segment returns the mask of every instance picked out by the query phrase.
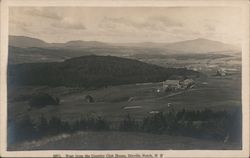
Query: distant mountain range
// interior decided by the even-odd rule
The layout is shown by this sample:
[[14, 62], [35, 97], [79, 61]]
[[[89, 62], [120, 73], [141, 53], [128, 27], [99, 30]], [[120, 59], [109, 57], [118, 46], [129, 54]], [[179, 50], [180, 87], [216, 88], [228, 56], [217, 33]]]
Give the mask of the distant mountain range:
[[235, 46], [231, 45], [216, 41], [208, 40], [209, 39], [198, 38], [198, 39], [183, 41], [174, 43], [166, 44], [166, 48], [170, 49], [168, 50], [173, 50], [181, 52], [195, 53], [199, 53], [216, 52], [232, 51], [236, 51], [240, 49]]
[[184, 69], [186, 68], [165, 68], [155, 65], [149, 64], [135, 60], [110, 56], [99, 56], [89, 55], [91, 56], [86, 56], [68, 59], [63, 62], [37, 63], [29, 63], [23, 64], [9, 65], [8, 74], [8, 83], [12, 85], [38, 85], [57, 86], [90, 87], [100, 87], [114, 85], [126, 84], [163, 81], [170, 78], [178, 77], [182, 76], [183, 77], [198, 77], [199, 73], [195, 71]]
[[83, 41], [79, 40], [75, 41], [71, 41], [64, 43], [48, 43], [39, 39], [22, 36], [10, 36], [9, 39], [9, 45], [11, 46], [23, 48], [33, 47], [37, 47], [44, 48], [44, 47], [49, 48], [57, 47], [62, 48], [74, 47], [75, 48], [96, 47], [122, 46], [131, 47], [154, 47], [163, 48], [177, 52], [199, 53], [210, 52], [231, 51], [239, 50], [240, 49], [235, 46], [216, 41], [200, 38], [197, 39], [178, 42], [172, 43], [155, 43], [151, 42], [135, 43], [120, 43], [122, 44], [114, 43], [106, 43], [95, 41]]
[[190, 40], [172, 43], [155, 43], [151, 42], [133, 43], [107, 43], [95, 41], [71, 41], [64, 43], [48, 43], [42, 40], [34, 38], [23, 36], [9, 36], [9, 63], [13, 63], [40, 62], [45, 62], [62, 61], [69, 58], [82, 56], [89, 55], [109, 55], [123, 57], [130, 57], [134, 58], [139, 55], [140, 57], [152, 55], [158, 55], [181, 54], [181, 55], [188, 54], [193, 54], [216, 53], [237, 52], [241, 52], [241, 50], [235, 46], [216, 41], [201, 38], [193, 40]]
[[43, 41], [39, 39], [23, 36], [9, 36], [9, 46], [11, 46], [23, 48], [34, 47], [38, 47], [42, 48], [45, 47], [49, 47], [50, 45], [50, 44]]
[[60, 48], [77, 47], [75, 48], [84, 47], [99, 47], [108, 46], [108, 44], [100, 42], [94, 41], [80, 41], [82, 40], [71, 41], [64, 43], [48, 43], [42, 40], [34, 38], [23, 36], [9, 36], [9, 46], [24, 48], [34, 47], [45, 48]]

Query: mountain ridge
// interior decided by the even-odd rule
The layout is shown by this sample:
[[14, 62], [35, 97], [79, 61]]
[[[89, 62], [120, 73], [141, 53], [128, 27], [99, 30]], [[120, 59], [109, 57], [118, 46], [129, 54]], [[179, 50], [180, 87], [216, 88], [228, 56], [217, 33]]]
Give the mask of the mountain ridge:
[[13, 36], [11, 35], [9, 39], [9, 45], [12, 46], [24, 48], [33, 47], [40, 47], [51, 48], [55, 47], [66, 48], [75, 48], [96, 47], [109, 47], [113, 46], [132, 47], [157, 47], [166, 49], [171, 50], [176, 52], [189, 53], [198, 53], [211, 52], [232, 51], [240, 51], [238, 50], [240, 49], [233, 45], [222, 43], [224, 42], [215, 41], [203, 38], [199, 38], [195, 39], [176, 42], [168, 43], [143, 42], [133, 43], [108, 43], [96, 41], [92, 41], [74, 40], [63, 43], [49, 43], [39, 39], [31, 37], [23, 36]]
[[82, 56], [87, 55], [108, 55], [115, 56], [132, 58], [140, 56], [140, 58], [135, 59], [140, 59], [145, 56], [147, 58], [152, 55], [165, 56], [166, 58], [170, 55], [183, 55], [185, 56], [191, 54], [208, 54], [212, 53], [229, 55], [227, 54], [240, 54], [240, 49], [237, 49], [233, 46], [225, 44], [221, 42], [204, 39], [200, 39], [190, 40], [172, 43], [160, 43], [146, 42], [129, 44], [129, 43], [118, 44], [112, 43], [107, 43], [95, 41], [83, 41], [79, 40], [71, 41], [64, 43], [47, 43], [43, 41], [38, 39], [21, 36], [11, 36], [9, 43], [9, 64], [27, 63], [38, 62], [51, 62], [62, 61], [69, 58]]
[[196, 39], [183, 41], [171, 43], [166, 45], [167, 48], [171, 50], [176, 50], [184, 52], [193, 53], [203, 53], [214, 52], [231, 51], [240, 51], [238, 50], [240, 49], [233, 45], [222, 43], [224, 42], [210, 40], [203, 38], [198, 38]]

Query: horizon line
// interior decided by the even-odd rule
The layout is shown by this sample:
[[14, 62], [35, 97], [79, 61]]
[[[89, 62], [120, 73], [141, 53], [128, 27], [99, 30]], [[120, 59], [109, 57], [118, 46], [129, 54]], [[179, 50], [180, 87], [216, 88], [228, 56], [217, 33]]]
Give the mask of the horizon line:
[[200, 39], [205, 40], [207, 40], [215, 42], [221, 42], [221, 43], [230, 45], [238, 47], [239, 46], [241, 46], [237, 44], [222, 42], [224, 41], [214, 40], [210, 39], [201, 37], [188, 39], [189, 40], [182, 40], [170, 42], [155, 42], [151, 41], [131, 42], [109, 42], [93, 40], [81, 40], [79, 39], [71, 40], [63, 42], [49, 42], [43, 39], [35, 37], [23, 35], [8, 35], [8, 37], [12, 36], [25, 37], [30, 38], [37, 39], [49, 44], [63, 44], [68, 43], [74, 41], [91, 42], [97, 42], [109, 44], [134, 44], [147, 43], [164, 44], [171, 44], [181, 42], [196, 40]]

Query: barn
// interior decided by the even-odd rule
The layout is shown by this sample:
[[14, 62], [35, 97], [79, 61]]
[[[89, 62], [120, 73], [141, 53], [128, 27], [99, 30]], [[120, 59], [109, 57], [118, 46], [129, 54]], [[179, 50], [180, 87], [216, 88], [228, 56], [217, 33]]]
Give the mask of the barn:
[[171, 91], [180, 89], [184, 89], [193, 88], [194, 84], [195, 86], [195, 81], [192, 79], [186, 79], [184, 80], [167, 80], [163, 82], [163, 90], [166, 91]]
[[223, 69], [219, 69], [218, 71], [217, 69], [216, 76], [226, 76], [227, 75], [225, 70]]
[[181, 88], [180, 81], [178, 80], [167, 80], [163, 82], [163, 90], [166, 91], [176, 90]]
[[186, 79], [180, 82], [181, 86], [183, 89], [192, 88], [193, 87], [195, 83], [193, 79]]

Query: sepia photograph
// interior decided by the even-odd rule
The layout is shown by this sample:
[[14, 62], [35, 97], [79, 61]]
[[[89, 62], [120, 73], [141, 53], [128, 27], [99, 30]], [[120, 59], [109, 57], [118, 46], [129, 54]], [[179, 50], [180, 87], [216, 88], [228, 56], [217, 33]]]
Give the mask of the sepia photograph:
[[245, 19], [241, 6], [149, 6], [69, 6], [33, 6], [8, 6], [7, 42], [6, 85], [6, 151], [36, 151], [65, 150], [84, 151], [149, 150], [194, 150], [243, 151], [243, 119], [244, 115], [243, 100], [246, 95], [242, 88], [250, 86], [243, 83], [243, 73], [246, 69], [243, 64], [243, 48], [246, 41], [244, 34], [248, 32], [244, 29]]

